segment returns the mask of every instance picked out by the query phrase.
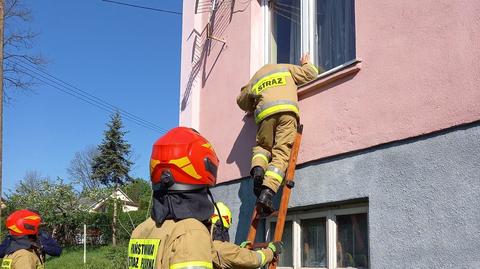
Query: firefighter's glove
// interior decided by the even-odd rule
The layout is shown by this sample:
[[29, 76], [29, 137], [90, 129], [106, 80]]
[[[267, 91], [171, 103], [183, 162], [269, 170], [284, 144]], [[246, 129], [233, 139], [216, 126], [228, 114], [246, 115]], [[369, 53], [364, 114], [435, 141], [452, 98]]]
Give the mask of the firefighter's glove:
[[241, 243], [240, 246], [242, 248], [248, 248], [249, 245], [251, 245], [251, 241], [245, 241]]
[[268, 248], [272, 251], [274, 255], [278, 255], [282, 253], [283, 247], [283, 242], [279, 241], [274, 241], [276, 242], [271, 242], [268, 244]]

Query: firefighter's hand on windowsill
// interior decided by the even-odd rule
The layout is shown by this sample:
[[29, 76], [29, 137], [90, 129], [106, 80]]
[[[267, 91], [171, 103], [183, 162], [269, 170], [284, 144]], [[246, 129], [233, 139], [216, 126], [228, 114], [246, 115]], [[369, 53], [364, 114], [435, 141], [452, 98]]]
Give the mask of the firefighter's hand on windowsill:
[[305, 54], [301, 56], [300, 60], [300, 64], [303, 66], [305, 64], [310, 63], [310, 55], [308, 52], [306, 53]]

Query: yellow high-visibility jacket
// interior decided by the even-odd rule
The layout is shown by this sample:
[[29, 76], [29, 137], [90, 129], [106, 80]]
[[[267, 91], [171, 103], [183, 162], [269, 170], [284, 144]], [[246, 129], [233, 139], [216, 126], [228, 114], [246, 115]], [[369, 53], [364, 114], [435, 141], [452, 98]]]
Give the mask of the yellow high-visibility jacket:
[[249, 268], [253, 269], [261, 267], [273, 260], [273, 251], [267, 248], [255, 251], [243, 248], [235, 244], [229, 242], [225, 242], [214, 240], [213, 242], [216, 255], [213, 258], [214, 269], [232, 269]]
[[186, 219], [180, 221], [166, 220], [160, 227], [156, 227], [155, 221], [151, 217], [135, 228], [130, 239], [128, 250], [129, 269], [137, 268], [180, 269], [213, 269], [212, 258], [214, 254], [212, 241], [208, 230], [204, 224], [197, 220], [192, 218]]
[[254, 112], [255, 121], [258, 125], [262, 120], [271, 115], [282, 112], [293, 112], [299, 117], [297, 90], [298, 86], [308, 82], [316, 78], [318, 74], [318, 69], [312, 64], [308, 63], [301, 66], [286, 64], [268, 64], [259, 69], [250, 80], [248, 84], [242, 87], [240, 95], [237, 98], [237, 103], [241, 109], [247, 112]]
[[10, 254], [5, 256], [3, 260], [0, 268], [3, 269], [43, 269], [44, 267], [43, 263], [37, 255], [34, 250], [30, 249], [20, 249]]

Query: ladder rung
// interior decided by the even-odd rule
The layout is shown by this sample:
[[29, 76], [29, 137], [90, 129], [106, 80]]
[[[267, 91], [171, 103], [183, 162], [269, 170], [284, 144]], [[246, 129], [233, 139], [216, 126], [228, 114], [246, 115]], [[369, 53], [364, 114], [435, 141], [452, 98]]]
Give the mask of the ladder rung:
[[279, 213], [278, 209], [277, 211], [275, 211], [268, 215], [257, 214], [256, 217], [258, 219], [263, 219], [271, 217], [278, 217]]
[[279, 211], [278, 210], [273, 212], [269, 215], [267, 216], [269, 217], [277, 217], [279, 215]]
[[265, 248], [268, 247], [268, 243], [266, 242], [261, 242], [257, 243], [253, 243], [252, 245], [253, 249]]

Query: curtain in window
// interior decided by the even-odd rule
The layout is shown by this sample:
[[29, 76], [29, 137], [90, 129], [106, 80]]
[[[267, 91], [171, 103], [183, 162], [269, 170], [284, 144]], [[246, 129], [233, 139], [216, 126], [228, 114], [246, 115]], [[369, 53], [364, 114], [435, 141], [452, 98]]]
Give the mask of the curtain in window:
[[325, 70], [328, 70], [345, 63], [351, 60], [355, 59], [355, 27], [354, 4], [354, 0], [318, 0], [316, 4], [316, 30], [315, 34], [316, 42], [316, 46], [317, 64]]
[[337, 225], [337, 265], [340, 267], [354, 267], [360, 269], [365, 269], [369, 267], [368, 254], [368, 230], [367, 213], [339, 216], [336, 217]]
[[302, 254], [301, 259], [301, 267], [313, 268], [320, 267], [326, 267], [327, 265], [326, 256], [327, 258], [326, 233], [326, 218], [319, 218], [317, 219], [311, 219], [301, 220], [301, 250]]

